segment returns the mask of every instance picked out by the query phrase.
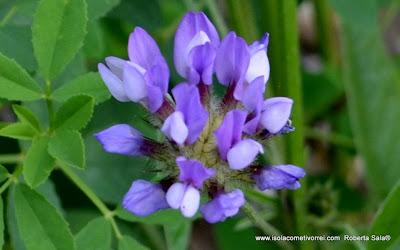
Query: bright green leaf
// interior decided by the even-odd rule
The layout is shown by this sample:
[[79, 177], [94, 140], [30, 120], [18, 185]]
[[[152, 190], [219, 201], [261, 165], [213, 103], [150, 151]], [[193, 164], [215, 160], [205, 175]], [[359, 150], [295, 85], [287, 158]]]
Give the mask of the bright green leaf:
[[121, 0], [87, 0], [88, 10], [88, 14], [89, 20], [94, 20], [104, 16], [104, 15], [117, 5], [120, 1]]
[[49, 141], [49, 137], [38, 137], [33, 140], [32, 144], [27, 153], [26, 158], [24, 162], [23, 173], [26, 181], [32, 188], [37, 186], [47, 179], [54, 166], [54, 160], [47, 151]]
[[109, 250], [111, 247], [111, 226], [109, 222], [104, 217], [100, 217], [95, 219], [91, 221], [75, 236], [76, 248], [78, 250]]
[[106, 100], [111, 96], [107, 88], [103, 82], [99, 74], [97, 73], [92, 72], [82, 75], [71, 81], [63, 85], [53, 93], [53, 97], [58, 101], [63, 102], [72, 97], [78, 95], [84, 94], [95, 98], [96, 103], [100, 103]]
[[8, 178], [9, 174], [6, 168], [0, 164], [0, 182], [2, 182]]
[[39, 122], [35, 115], [32, 112], [32, 111], [25, 107], [20, 105], [13, 105], [12, 107], [15, 113], [21, 122], [25, 123], [29, 125], [34, 129], [37, 131], [39, 131], [41, 130]]
[[56, 116], [54, 127], [56, 130], [63, 129], [79, 130], [85, 127], [91, 118], [93, 112], [94, 102], [93, 97], [87, 96], [82, 95], [80, 96], [76, 96], [72, 97], [65, 102], [60, 108], [57, 113]]
[[37, 192], [22, 184], [18, 184], [15, 189], [14, 199], [16, 215], [18, 227], [27, 250], [74, 250], [75, 248], [72, 234], [71, 233], [66, 222], [55, 208], [50, 204], [39, 194]]
[[0, 197], [0, 248], [2, 248], [4, 243], [4, 217], [3, 204], [3, 200], [1, 196]]
[[11, 100], [30, 101], [39, 99], [42, 97], [41, 90], [39, 86], [24, 69], [13, 60], [6, 57], [0, 53], [0, 97], [2, 97]]
[[30, 140], [35, 136], [36, 132], [29, 124], [23, 123], [12, 123], [0, 129], [0, 136], [2, 136], [17, 139], [26, 140]]
[[53, 79], [62, 72], [65, 67], [74, 57], [83, 44], [84, 38], [86, 34], [87, 14], [85, 0], [41, 0], [38, 7], [34, 20], [32, 28], [33, 36], [33, 44], [35, 55], [39, 65], [40, 70], [44, 78], [49, 80]]
[[78, 168], [85, 168], [85, 149], [84, 145], [83, 140], [80, 133], [76, 131], [63, 130], [56, 133], [55, 136], [50, 139], [49, 146], [48, 150], [51, 155], [58, 160], [70, 166]]
[[126, 235], [125, 234], [121, 240], [119, 240], [118, 246], [118, 250], [148, 250], [150, 249], [144, 246], [136, 240], [129, 236]]
[[387, 249], [391, 244], [395, 243], [396, 239], [400, 237], [400, 226], [399, 228], [400, 220], [399, 214], [400, 206], [400, 181], [392, 190], [389, 194], [385, 201], [381, 206], [377, 213], [374, 221], [372, 225], [370, 230], [369, 235], [391, 235], [391, 241], [368, 241], [368, 249]]

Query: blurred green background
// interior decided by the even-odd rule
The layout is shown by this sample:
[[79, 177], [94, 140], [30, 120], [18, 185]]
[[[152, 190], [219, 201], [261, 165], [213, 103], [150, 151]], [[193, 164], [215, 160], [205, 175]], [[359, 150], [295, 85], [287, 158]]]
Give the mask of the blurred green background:
[[[179, 83], [181, 79], [172, 68], [173, 38], [178, 23], [186, 11], [205, 11], [222, 35], [233, 29], [250, 43], [261, 37], [264, 32], [271, 33], [268, 54], [271, 61], [271, 75], [267, 94], [294, 97], [296, 106], [294, 124], [297, 129], [288, 139], [277, 138], [268, 152], [276, 162], [300, 163], [306, 169], [307, 175], [300, 190], [265, 194], [254, 191], [249, 197], [263, 217], [285, 235], [340, 235], [391, 234], [392, 240], [386, 243], [378, 242], [341, 241], [333, 242], [293, 242], [294, 248], [311, 249], [400, 249], [400, 241], [396, 240], [400, 234], [400, 191], [397, 185], [400, 175], [400, 0], [317, 0], [311, 1], [269, 0], [87, 0], [89, 22], [84, 45], [61, 76], [54, 81], [55, 88], [89, 71], [97, 72], [97, 64], [110, 55], [126, 58], [128, 36], [135, 26], [141, 26], [155, 38], [171, 67], [172, 83]], [[146, 171], [147, 159], [105, 154], [93, 137], [93, 133], [113, 124], [123, 122], [132, 123], [150, 136], [155, 134], [142, 119], [146, 114], [144, 109], [134, 104], [116, 102], [105, 93], [104, 102], [97, 105], [91, 123], [84, 129], [87, 169], [78, 173], [103, 201], [112, 207], [118, 205], [133, 180], [139, 178], [149, 178], [152, 174]], [[132, 218], [121, 215], [119, 221], [124, 232], [131, 235], [151, 249], [223, 249], [280, 249], [279, 245], [271, 242], [255, 241], [254, 235], [264, 235], [242, 215], [212, 226], [201, 220], [191, 222], [166, 214], [147, 220], [130, 222]], [[0, 0], [0, 52], [16, 61], [34, 76], [37, 67], [32, 46], [31, 26], [38, 0]], [[89, 220], [101, 215], [87, 198], [60, 172], [54, 171], [48, 181], [39, 187], [39, 191], [61, 210], [75, 235]], [[5, 249], [24, 249], [16, 232], [12, 204], [6, 203], [7, 230]], [[0, 136], [0, 154], [10, 170], [14, 163], [5, 157], [25, 152], [26, 144]], [[16, 120], [8, 101], [0, 99], [0, 122], [12, 122]], [[26, 104], [43, 120], [47, 119], [43, 101]], [[375, 219], [378, 209], [379, 219]]]

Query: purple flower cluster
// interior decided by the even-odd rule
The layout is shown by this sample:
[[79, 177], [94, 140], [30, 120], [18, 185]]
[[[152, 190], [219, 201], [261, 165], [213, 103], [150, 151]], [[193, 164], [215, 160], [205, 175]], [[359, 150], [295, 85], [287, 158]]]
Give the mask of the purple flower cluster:
[[[154, 126], [161, 130], [165, 137], [163, 141], [155, 141], [145, 137], [137, 130], [126, 124], [118, 124], [96, 134], [96, 138], [107, 152], [133, 156], [143, 155], [157, 160], [161, 167], [157, 170], [163, 172], [164, 179], [158, 184], [143, 180], [135, 180], [123, 199], [123, 207], [137, 216], [145, 216], [166, 208], [179, 209], [185, 217], [193, 217], [199, 209], [208, 222], [215, 223], [235, 215], [246, 201], [241, 189], [255, 185], [261, 190], [272, 189], [296, 189], [300, 187], [299, 179], [305, 176], [303, 169], [292, 165], [262, 166], [257, 161], [258, 155], [264, 153], [263, 144], [273, 136], [293, 131], [289, 118], [293, 101], [285, 97], [277, 97], [263, 100], [270, 69], [267, 55], [268, 33], [260, 40], [248, 45], [244, 39], [231, 32], [221, 41], [215, 28], [204, 13], [189, 12], [185, 15], [176, 32], [174, 43], [174, 62], [176, 70], [185, 81], [172, 88], [171, 97], [168, 91], [169, 75], [169, 68], [156, 43], [148, 33], [141, 28], [136, 28], [130, 35], [128, 47], [129, 61], [113, 57], [107, 57], [104, 64], [100, 63], [98, 67], [102, 78], [113, 96], [121, 102], [134, 102], [142, 104], [153, 114]], [[213, 94], [213, 78], [214, 72], [220, 84], [226, 86], [225, 97], [219, 98]], [[201, 193], [208, 197], [208, 203], [201, 205]]]

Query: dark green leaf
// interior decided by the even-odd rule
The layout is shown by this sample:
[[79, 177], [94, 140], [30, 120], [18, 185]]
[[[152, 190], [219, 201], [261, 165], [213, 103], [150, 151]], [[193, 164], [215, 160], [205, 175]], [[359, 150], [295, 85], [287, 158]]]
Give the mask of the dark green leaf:
[[63, 130], [56, 133], [55, 136], [50, 139], [48, 150], [51, 155], [58, 160], [70, 166], [78, 168], [85, 168], [85, 149], [84, 145], [83, 140], [80, 133], [76, 131]]
[[[398, 165], [400, 161], [400, 145], [398, 141], [400, 137], [400, 132], [398, 124], [400, 124], [400, 114], [399, 110], [400, 104], [400, 79], [399, 72], [386, 53], [381, 34], [378, 15], [378, 9], [374, 0], [355, 0], [351, 1], [341, 0], [330, 1], [336, 9], [341, 18], [343, 34], [342, 44], [343, 50], [343, 69], [347, 98], [350, 112], [353, 131], [357, 148], [364, 158], [366, 165], [366, 174], [372, 190], [384, 197], [400, 177], [400, 169]], [[366, 59], [366, 52], [369, 57]]]
[[14, 199], [18, 226], [23, 240], [27, 249], [30, 250], [71, 250], [75, 249], [72, 235], [66, 222], [53, 206], [48, 203], [41, 195], [23, 184], [19, 184], [15, 189]]
[[94, 20], [104, 16], [104, 15], [117, 5], [119, 4], [120, 0], [87, 0], [88, 10], [88, 14], [89, 20]]
[[3, 200], [1, 196], [0, 197], [0, 248], [2, 248], [4, 243], [4, 217], [3, 204]]
[[98, 73], [91, 72], [84, 75], [82, 75], [71, 81], [62, 86], [53, 93], [53, 97], [58, 101], [63, 102], [72, 97], [78, 95], [84, 94], [92, 97], [95, 99], [96, 103], [100, 103], [106, 100], [111, 96], [107, 88]]
[[8, 189], [7, 202], [8, 206], [7, 207], [7, 230], [10, 236], [10, 241], [12, 248], [12, 249], [19, 250], [26, 250], [24, 243], [21, 238], [18, 227], [17, 222], [15, 207], [14, 197], [15, 191], [15, 185], [13, 185]]
[[[37, 0], [14, 0], [10, 1], [1, 1], [0, 12], [0, 16], [3, 20], [3, 25], [8, 26], [12, 25], [15, 26], [30, 26], [32, 22], [34, 13], [36, 9], [37, 5], [39, 1]], [[6, 15], [8, 17], [4, 23], [4, 20]]]
[[13, 100], [30, 101], [39, 99], [42, 97], [41, 90], [37, 83], [30, 76], [24, 69], [13, 60], [6, 57], [0, 53], [0, 97], [7, 98], [5, 99]]
[[23, 173], [26, 181], [32, 188], [37, 186], [47, 179], [54, 166], [54, 160], [47, 151], [49, 141], [49, 137], [38, 137], [33, 140], [32, 144], [27, 153], [26, 158], [24, 162]]
[[0, 136], [2, 136], [17, 139], [26, 140], [30, 140], [36, 135], [36, 131], [29, 125], [25, 123], [12, 123], [0, 129]]
[[377, 213], [374, 221], [372, 225], [370, 230], [369, 235], [391, 235], [391, 241], [371, 241], [373, 240], [367, 242], [368, 249], [387, 249], [391, 244], [395, 243], [396, 239], [400, 237], [400, 226], [399, 228], [400, 220], [399, 214], [400, 206], [400, 181], [392, 190], [389, 194], [385, 201], [381, 206]]
[[6, 168], [0, 164], [0, 182], [2, 182], [8, 178], [9, 174]]
[[21, 122], [25, 123], [29, 125], [34, 129], [39, 132], [41, 130], [39, 122], [35, 115], [32, 112], [32, 111], [25, 107], [20, 105], [13, 105], [12, 107], [15, 113]]
[[96, 21], [89, 21], [88, 26], [88, 32], [83, 49], [84, 51], [86, 56], [91, 59], [95, 59], [97, 61], [103, 60], [104, 58], [105, 42], [103, 31], [99, 21], [95, 20]]
[[94, 101], [92, 97], [88, 96], [80, 95], [82, 96], [76, 96], [72, 97], [65, 102], [60, 108], [57, 113], [56, 116], [54, 127], [57, 130], [64, 129], [79, 130], [85, 127], [91, 118], [93, 110], [94, 105]]
[[121, 240], [119, 240], [118, 246], [118, 250], [147, 250], [150, 249], [144, 246], [136, 240], [129, 236], [126, 235], [125, 234]]
[[[78, 250], [109, 250], [111, 247], [111, 226], [109, 222], [104, 217], [100, 217], [91, 221], [75, 236], [76, 248]], [[135, 247], [131, 249], [136, 249]]]
[[168, 249], [180, 250], [184, 250], [188, 249], [189, 240], [191, 235], [191, 231], [192, 225], [191, 221], [183, 217], [180, 218], [180, 219], [172, 223], [169, 223], [163, 226], [166, 239], [167, 243]]
[[172, 209], [161, 210], [156, 213], [150, 215], [145, 217], [139, 217], [132, 214], [122, 208], [118, 208], [116, 211], [116, 215], [120, 218], [127, 221], [132, 222], [138, 222], [147, 224], [158, 225], [168, 225], [178, 221], [181, 220], [182, 216], [181, 213], [176, 210]]
[[87, 14], [85, 0], [71, 0], [67, 1], [61, 0], [41, 0], [38, 7], [34, 20], [32, 28], [33, 36], [33, 44], [35, 55], [39, 65], [40, 70], [44, 78], [49, 80], [53, 79], [62, 72], [65, 67], [74, 57], [83, 44], [84, 38], [86, 34]]
[[59, 198], [55, 189], [55, 186], [51, 179], [47, 179], [47, 180], [37, 187], [35, 190], [36, 191], [44, 197], [45, 197], [48, 202], [56, 208], [59, 212], [63, 214], [64, 212], [62, 208], [60, 198]]
[[31, 41], [32, 40], [31, 33], [31, 28], [27, 26], [22, 27], [18, 26], [8, 26], [0, 28], [0, 52], [6, 56], [14, 59], [23, 67], [29, 71], [35, 70], [36, 66], [35, 59], [33, 53], [33, 49]]

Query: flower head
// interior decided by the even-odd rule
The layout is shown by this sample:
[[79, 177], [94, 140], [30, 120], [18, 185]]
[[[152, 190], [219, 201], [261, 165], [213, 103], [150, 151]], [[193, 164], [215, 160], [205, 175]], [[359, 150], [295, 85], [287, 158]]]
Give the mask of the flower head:
[[[190, 12], [185, 15], [176, 32], [174, 43], [174, 62], [176, 71], [186, 80], [172, 88], [172, 98], [168, 93], [169, 69], [155, 41], [142, 28], [135, 28], [129, 39], [128, 49], [129, 61], [113, 57], [106, 58], [106, 65], [99, 63], [99, 71], [105, 83], [114, 97], [121, 102], [130, 101], [140, 103], [146, 107], [150, 112], [147, 122], [162, 132], [163, 138], [157, 141], [145, 137], [137, 130], [125, 124], [120, 124], [95, 134], [97, 138], [107, 152], [131, 156], [144, 156], [158, 162], [150, 171], [159, 173], [161, 185], [141, 180], [134, 181], [123, 201], [124, 208], [137, 216], [145, 216], [165, 208], [179, 209], [184, 217], [193, 217], [199, 209], [206, 220], [211, 223], [219, 222], [237, 214], [245, 202], [244, 193], [236, 187], [254, 185], [261, 189], [295, 189], [301, 186], [299, 181], [305, 174], [301, 168], [291, 165], [282, 165], [260, 168], [256, 157], [265, 152], [263, 146], [272, 137], [293, 131], [290, 118], [293, 101], [285, 97], [264, 98], [270, 69], [267, 53], [268, 33], [260, 40], [248, 45], [244, 39], [230, 31], [221, 42], [216, 29], [204, 13]], [[213, 95], [213, 77], [214, 71], [220, 84], [227, 87], [223, 99]], [[205, 205], [200, 206], [201, 200], [208, 200]]]

